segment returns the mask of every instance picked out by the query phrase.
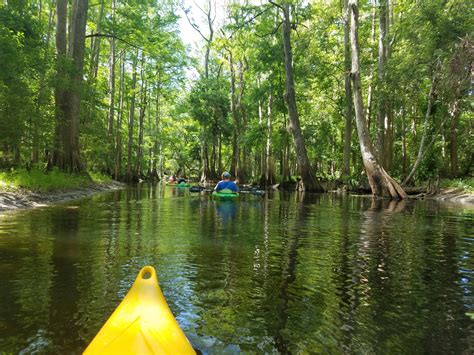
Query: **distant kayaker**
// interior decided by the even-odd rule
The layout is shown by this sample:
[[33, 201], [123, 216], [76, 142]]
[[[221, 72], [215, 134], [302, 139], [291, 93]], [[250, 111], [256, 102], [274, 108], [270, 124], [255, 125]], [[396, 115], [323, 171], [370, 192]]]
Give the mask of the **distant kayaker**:
[[229, 172], [224, 172], [221, 177], [222, 177], [222, 180], [218, 182], [214, 189], [216, 191], [220, 191], [226, 189], [230, 190], [233, 192], [237, 192], [240, 190], [239, 189], [235, 182], [230, 180], [231, 176]]
[[179, 179], [178, 177], [177, 184], [186, 183], [186, 178], [184, 177], [180, 177]]

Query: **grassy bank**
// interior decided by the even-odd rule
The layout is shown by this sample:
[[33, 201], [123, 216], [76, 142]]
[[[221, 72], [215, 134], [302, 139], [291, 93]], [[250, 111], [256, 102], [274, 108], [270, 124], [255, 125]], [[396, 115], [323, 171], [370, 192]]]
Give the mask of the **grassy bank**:
[[474, 194], [474, 178], [466, 178], [462, 179], [442, 179], [440, 182], [440, 188], [443, 189], [458, 189], [463, 191], [466, 193]]
[[99, 173], [90, 172], [82, 174], [70, 174], [62, 172], [56, 169], [48, 172], [38, 169], [32, 169], [28, 170], [24, 169], [16, 169], [18, 170], [0, 171], [0, 190], [9, 190], [24, 189], [36, 192], [46, 192], [71, 189], [90, 186], [96, 183], [101, 183], [111, 181], [111, 178]]

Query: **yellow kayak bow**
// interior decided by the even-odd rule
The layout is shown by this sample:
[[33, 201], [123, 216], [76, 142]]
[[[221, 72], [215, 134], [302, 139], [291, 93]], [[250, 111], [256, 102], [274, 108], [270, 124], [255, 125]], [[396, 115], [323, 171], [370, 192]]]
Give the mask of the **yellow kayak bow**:
[[85, 351], [85, 355], [99, 354], [195, 354], [194, 350], [172, 314], [158, 284], [157, 276], [155, 270], [152, 266], [145, 266], [139, 273], [129, 292], [94, 338]]

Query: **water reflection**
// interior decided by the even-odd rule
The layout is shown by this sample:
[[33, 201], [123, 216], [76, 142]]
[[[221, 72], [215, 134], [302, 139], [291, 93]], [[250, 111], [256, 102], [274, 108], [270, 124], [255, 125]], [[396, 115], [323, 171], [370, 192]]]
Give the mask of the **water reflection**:
[[204, 353], [270, 352], [359, 353], [469, 353], [473, 335], [473, 321], [468, 314], [473, 312], [472, 211], [448, 208], [429, 202], [399, 202], [346, 196], [272, 192], [264, 199], [248, 195], [234, 202], [218, 202], [203, 194], [190, 194], [187, 190], [158, 185], [141, 185], [134, 188], [105, 194], [64, 205], [4, 215], [0, 218], [0, 351], [17, 352], [80, 353], [126, 293], [140, 268], [147, 263], [157, 267], [160, 284], [174, 314], [194, 345]]

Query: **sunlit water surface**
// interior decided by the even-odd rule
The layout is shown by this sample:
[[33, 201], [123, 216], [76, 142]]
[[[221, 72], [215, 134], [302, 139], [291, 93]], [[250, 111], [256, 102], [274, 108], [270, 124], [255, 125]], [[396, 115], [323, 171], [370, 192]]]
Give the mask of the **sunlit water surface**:
[[323, 195], [271, 194], [265, 198], [247, 195], [234, 202], [217, 202], [206, 196], [170, 187], [144, 185], [55, 206], [0, 214], [0, 353], [81, 353], [126, 293], [141, 267], [150, 263], [157, 269], [161, 287], [175, 316], [195, 348], [203, 353], [228, 354], [241, 352], [264, 353], [474, 353], [474, 298], [473, 294], [474, 210], [426, 201], [398, 203], [362, 197]]

